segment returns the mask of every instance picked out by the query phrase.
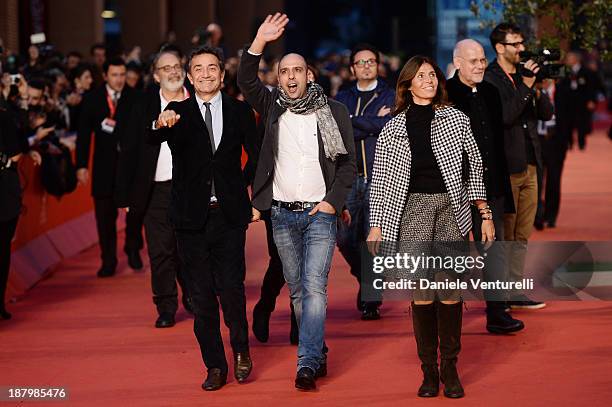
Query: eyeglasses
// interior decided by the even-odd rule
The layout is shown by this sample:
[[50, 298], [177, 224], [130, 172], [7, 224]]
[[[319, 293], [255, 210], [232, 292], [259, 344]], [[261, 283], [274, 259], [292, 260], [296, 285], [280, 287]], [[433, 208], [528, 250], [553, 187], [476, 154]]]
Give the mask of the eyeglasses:
[[518, 42], [509, 43], [505, 42], [501, 42], [502, 45], [512, 46], [516, 48], [518, 48], [523, 45], [524, 45], [524, 41], [520, 41]]
[[361, 59], [356, 61], [353, 64], [359, 67], [370, 66], [376, 65], [378, 62], [377, 63], [376, 59], [371, 59], [363, 60], [365, 59]]
[[159, 70], [161, 70], [166, 73], [170, 73], [172, 71], [182, 72], [182, 66], [179, 64], [177, 64], [173, 66], [169, 65], [167, 65], [160, 67], [156, 68]]

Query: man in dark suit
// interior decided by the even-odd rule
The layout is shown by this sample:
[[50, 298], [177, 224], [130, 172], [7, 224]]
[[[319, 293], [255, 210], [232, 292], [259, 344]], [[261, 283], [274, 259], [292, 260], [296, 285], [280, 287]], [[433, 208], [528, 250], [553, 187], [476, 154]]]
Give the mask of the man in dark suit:
[[303, 56], [296, 54], [286, 54], [279, 63], [279, 87], [270, 92], [257, 77], [258, 66], [266, 44], [280, 38], [288, 21], [287, 15], [276, 14], [268, 16], [260, 27], [252, 44], [243, 53], [238, 73], [238, 84], [246, 99], [263, 117], [265, 132], [253, 185], [253, 206], [261, 211], [270, 210], [274, 236], [299, 327], [298, 360], [295, 387], [303, 391], [316, 389], [316, 378], [325, 376], [327, 363], [324, 329], [326, 315], [328, 275], [335, 246], [338, 216], [342, 211], [355, 175], [355, 151], [352, 126], [346, 107], [339, 102], [327, 99], [320, 85], [308, 79], [308, 68]]
[[186, 100], [190, 94], [184, 86], [185, 73], [179, 55], [174, 51], [161, 51], [156, 57], [152, 65], [153, 77], [160, 87], [149, 90], [138, 103], [134, 103], [128, 120], [118, 124], [117, 130], [121, 148], [115, 194], [115, 200], [119, 207], [128, 207], [129, 211], [144, 215], [145, 234], [151, 267], [151, 283], [153, 294], [153, 301], [157, 307], [158, 317], [155, 324], [158, 329], [175, 326], [175, 316], [178, 306], [177, 279], [183, 292], [183, 305], [187, 311], [192, 312], [188, 293], [180, 272], [180, 263], [177, 251], [175, 234], [167, 215], [171, 197], [172, 165], [172, 155], [167, 142], [160, 144], [147, 144], [147, 129], [170, 102]]
[[[512, 192], [504, 148], [504, 134], [502, 106], [497, 87], [483, 80], [487, 62], [483, 47], [476, 40], [466, 39], [456, 44], [453, 54], [453, 61], [457, 70], [454, 76], [446, 82], [446, 87], [449, 101], [470, 118], [470, 124], [483, 161], [483, 176], [487, 194], [488, 205], [492, 214], [497, 241], [504, 239], [504, 213], [513, 213], [514, 209]], [[504, 334], [519, 331], [525, 327], [522, 321], [512, 318], [506, 310], [506, 292], [488, 290], [484, 293], [486, 301], [487, 329], [490, 333]], [[486, 253], [484, 276], [487, 281], [507, 281], [506, 259], [503, 247], [498, 243], [490, 247]], [[482, 217], [478, 208], [472, 207], [473, 234], [475, 243], [482, 241], [481, 229]]]
[[[92, 194], [94, 201], [96, 223], [101, 250], [102, 266], [98, 272], [98, 277], [109, 277], [114, 275], [117, 263], [116, 250], [117, 239], [116, 224], [118, 213], [117, 206], [114, 200], [115, 181], [119, 151], [119, 142], [115, 129], [118, 123], [128, 119], [130, 107], [137, 95], [135, 91], [125, 86], [126, 67], [122, 58], [112, 58], [104, 63], [105, 85], [90, 92], [84, 100], [77, 133], [76, 156], [77, 177], [81, 185], [87, 184], [89, 177], [88, 166], [92, 133], [95, 134], [92, 177]], [[126, 214], [126, 239], [124, 249], [127, 255], [130, 268], [141, 269], [143, 265], [138, 251], [143, 247], [142, 230], [142, 219], [136, 212]]]
[[154, 124], [150, 136], [151, 141], [159, 143], [167, 141], [172, 153], [172, 197], [169, 210], [170, 221], [175, 228], [179, 253], [195, 314], [194, 330], [209, 374], [202, 386], [207, 391], [220, 389], [226, 382], [228, 368], [219, 326], [220, 320], [217, 296], [219, 296], [234, 355], [234, 376], [240, 384], [246, 380], [252, 368], [249, 351], [244, 284], [245, 272], [245, 249], [246, 229], [254, 216], [247, 190], [247, 181], [241, 166], [242, 147], [251, 156], [256, 156], [255, 148], [256, 140], [254, 114], [249, 106], [220, 92], [224, 75], [223, 57], [217, 48], [201, 47], [192, 51], [189, 60], [188, 78], [194, 86], [195, 94], [185, 101], [170, 103]]

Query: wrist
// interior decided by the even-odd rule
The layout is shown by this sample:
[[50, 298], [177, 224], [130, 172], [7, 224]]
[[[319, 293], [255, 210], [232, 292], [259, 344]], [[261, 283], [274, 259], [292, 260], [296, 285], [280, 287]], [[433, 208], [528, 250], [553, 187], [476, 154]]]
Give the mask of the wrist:
[[249, 48], [249, 52], [253, 54], [258, 54], [258, 55], [262, 54], [264, 49], [266, 45], [266, 41], [261, 39], [257, 37], [256, 36], [250, 47]]

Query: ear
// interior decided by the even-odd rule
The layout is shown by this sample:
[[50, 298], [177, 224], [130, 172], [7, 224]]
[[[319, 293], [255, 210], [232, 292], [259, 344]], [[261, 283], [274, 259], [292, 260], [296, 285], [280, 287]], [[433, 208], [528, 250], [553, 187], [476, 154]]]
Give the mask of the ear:
[[352, 75], [355, 76], [356, 76], [354, 66], [351, 64], [349, 68]]
[[159, 75], [155, 72], [153, 73], [153, 77], [155, 81], [155, 82], [159, 84], [161, 81]]
[[108, 77], [106, 73], [103, 73], [103, 77], [104, 81], [107, 81], [108, 79]]
[[224, 82], [225, 70], [221, 71], [221, 73], [220, 78], [222, 83]]
[[503, 54], [505, 49], [504, 45], [499, 43], [498, 42], [495, 46], [495, 50], [497, 54]]
[[192, 85], [194, 84], [193, 79], [190, 73], [187, 73], [187, 77], [189, 80], [189, 81]]
[[460, 70], [460, 60], [462, 59], [455, 57], [453, 59], [453, 63], [454, 67], [458, 70]]

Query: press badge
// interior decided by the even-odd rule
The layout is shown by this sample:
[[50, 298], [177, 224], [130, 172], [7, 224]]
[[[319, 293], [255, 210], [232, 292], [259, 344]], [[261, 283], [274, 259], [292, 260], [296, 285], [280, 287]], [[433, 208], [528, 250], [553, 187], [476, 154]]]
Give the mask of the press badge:
[[109, 134], [113, 134], [116, 123], [117, 122], [113, 119], [107, 117], [102, 121], [101, 126], [102, 131]]

